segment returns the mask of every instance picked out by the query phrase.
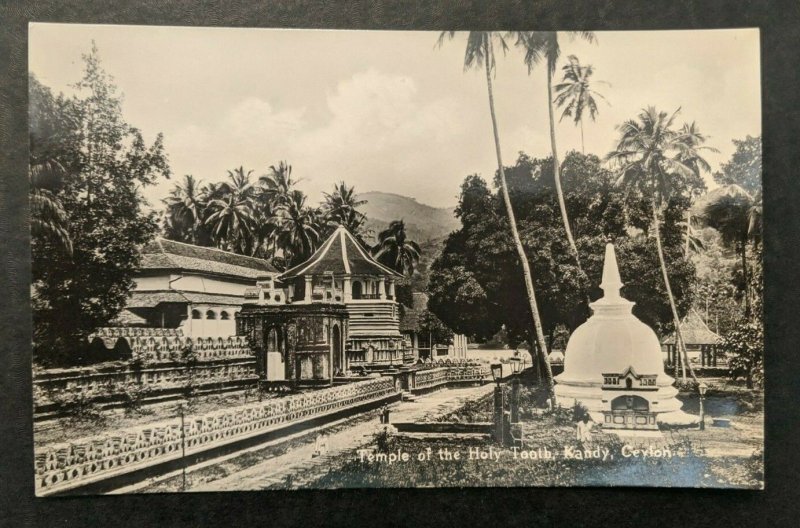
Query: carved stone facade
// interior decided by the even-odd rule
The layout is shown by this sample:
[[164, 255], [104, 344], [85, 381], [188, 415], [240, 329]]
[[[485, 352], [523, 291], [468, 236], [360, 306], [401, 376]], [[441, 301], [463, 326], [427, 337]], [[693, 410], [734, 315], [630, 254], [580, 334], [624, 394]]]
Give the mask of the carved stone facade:
[[256, 356], [256, 371], [263, 380], [270, 382], [289, 382], [293, 384], [306, 385], [332, 384], [335, 376], [345, 370], [345, 339], [348, 333], [348, 314], [345, 306], [332, 304], [306, 304], [275, 306], [271, 305], [246, 305], [237, 317], [237, 335], [246, 336]]

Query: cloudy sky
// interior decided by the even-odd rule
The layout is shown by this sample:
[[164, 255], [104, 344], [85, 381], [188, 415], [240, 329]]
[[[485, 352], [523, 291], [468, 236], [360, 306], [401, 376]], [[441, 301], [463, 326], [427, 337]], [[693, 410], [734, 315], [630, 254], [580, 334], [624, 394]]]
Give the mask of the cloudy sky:
[[[463, 70], [464, 33], [438, 49], [434, 32], [327, 31], [34, 24], [30, 27], [30, 70], [54, 91], [72, 92], [70, 85], [81, 77], [81, 57], [95, 40], [104, 66], [124, 94], [124, 117], [150, 138], [163, 131], [174, 179], [190, 173], [206, 182], [225, 179], [227, 170], [242, 165], [258, 175], [281, 160], [287, 160], [314, 202], [337, 181], [344, 180], [360, 191], [380, 190], [406, 195], [436, 207], [456, 204], [459, 184], [467, 174], [479, 173], [490, 179], [496, 168], [484, 73]], [[585, 124], [586, 151], [604, 155], [614, 146], [615, 126], [649, 104], [671, 112], [681, 106], [681, 120], [696, 121], [720, 152], [707, 154], [714, 169], [734, 152], [731, 139], [761, 134], [758, 30], [651, 32], [600, 32], [594, 45], [562, 36], [563, 64], [571, 53], [594, 67], [598, 90], [607, 97], [596, 122]], [[545, 72], [541, 68], [529, 76], [519, 51], [513, 50], [498, 59], [495, 94], [504, 161], [511, 165], [520, 150], [540, 157], [550, 153]], [[556, 129], [561, 152], [580, 148], [580, 131], [565, 119]], [[166, 181], [144, 191], [150, 202], [157, 206], [173, 183]]]

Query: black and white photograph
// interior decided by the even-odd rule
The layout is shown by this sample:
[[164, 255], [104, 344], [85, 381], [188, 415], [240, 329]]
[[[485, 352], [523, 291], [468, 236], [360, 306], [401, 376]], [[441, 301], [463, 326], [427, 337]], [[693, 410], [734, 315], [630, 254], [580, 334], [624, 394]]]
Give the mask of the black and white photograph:
[[758, 28], [615, 31], [392, 31], [32, 23], [28, 27], [29, 186], [31, 258], [33, 468], [36, 496], [371, 488], [540, 487], [764, 488], [765, 356], [763, 287], [761, 34]]

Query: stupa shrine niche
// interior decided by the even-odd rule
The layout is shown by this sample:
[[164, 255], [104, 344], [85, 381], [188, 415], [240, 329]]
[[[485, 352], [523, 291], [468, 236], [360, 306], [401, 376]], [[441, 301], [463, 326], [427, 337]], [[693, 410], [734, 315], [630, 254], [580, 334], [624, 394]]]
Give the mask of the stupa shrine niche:
[[556, 377], [555, 394], [562, 406], [578, 401], [587, 408], [593, 420], [607, 428], [620, 429], [657, 429], [659, 424], [685, 424], [698, 421], [681, 410], [682, 403], [676, 398], [678, 391], [673, 385], [674, 379], [665, 373], [659, 339], [653, 330], [632, 314], [633, 303], [620, 296], [622, 284], [613, 244], [607, 244], [601, 286], [605, 295], [590, 305], [594, 314], [573, 332], [566, 349], [563, 373]]

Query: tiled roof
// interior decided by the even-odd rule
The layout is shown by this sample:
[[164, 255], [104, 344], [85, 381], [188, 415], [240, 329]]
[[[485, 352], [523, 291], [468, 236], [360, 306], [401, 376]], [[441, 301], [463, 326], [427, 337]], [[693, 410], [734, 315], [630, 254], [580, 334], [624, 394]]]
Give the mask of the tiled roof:
[[[686, 345], [693, 345], [716, 344], [720, 341], [719, 335], [710, 330], [700, 315], [696, 310], [692, 309], [690, 311], [681, 323], [681, 335]], [[675, 335], [674, 332], [662, 339], [662, 344], [675, 344]]]
[[364, 275], [401, 277], [401, 275], [376, 261], [367, 252], [346, 228], [340, 226], [318, 250], [306, 261], [284, 272], [278, 279], [285, 280], [305, 275], [321, 275], [329, 271], [336, 275]]
[[413, 295], [413, 304], [412, 308], [404, 307], [400, 320], [400, 331], [402, 332], [419, 331], [419, 327], [420, 323], [419, 319], [423, 311], [427, 309], [428, 299], [428, 295], [424, 293], [419, 293], [415, 292]]
[[266, 261], [258, 258], [245, 256], [213, 248], [192, 245], [161, 238], [157, 238], [143, 247], [142, 253], [142, 262], [140, 268], [144, 270], [181, 270], [223, 275], [249, 279], [255, 279], [271, 274], [278, 274], [277, 270]]
[[148, 324], [147, 323], [147, 320], [134, 313], [127, 309], [123, 309], [111, 323], [121, 327], [134, 327]]
[[216, 304], [236, 306], [242, 305], [245, 297], [241, 296], [171, 290], [157, 290], [155, 291], [133, 291], [126, 307], [135, 309], [138, 308], [150, 308], [162, 303], [181, 303], [204, 304]]
[[183, 296], [193, 304], [217, 304], [237, 306], [241, 306], [244, 302], [244, 296], [239, 296], [216, 294], [197, 292], [182, 292]]
[[188, 301], [182, 292], [174, 290], [159, 290], [157, 291], [133, 291], [130, 298], [126, 304], [126, 308], [150, 308], [162, 303], [187, 303]]

